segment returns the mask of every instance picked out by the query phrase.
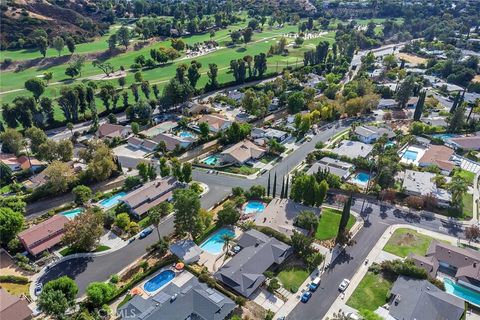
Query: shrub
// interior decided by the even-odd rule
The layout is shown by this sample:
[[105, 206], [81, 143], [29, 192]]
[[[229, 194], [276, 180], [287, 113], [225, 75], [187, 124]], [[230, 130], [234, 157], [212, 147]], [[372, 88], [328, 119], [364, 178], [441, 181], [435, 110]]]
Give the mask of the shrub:
[[118, 283], [120, 279], [118, 275], [116, 274], [115, 274], [111, 276], [110, 281], [111, 283], [116, 284]]
[[275, 238], [278, 240], [283, 242], [287, 244], [291, 244], [291, 241], [289, 237], [285, 234], [266, 226], [253, 226], [255, 229], [267, 235]]
[[268, 286], [267, 285], [267, 290], [272, 293], [276, 290], [280, 288], [281, 287], [279, 283], [278, 279], [274, 278], [270, 280]]
[[29, 282], [28, 278], [20, 276], [8, 275], [0, 275], [0, 283], [12, 283], [21, 284], [25, 284], [29, 283]]

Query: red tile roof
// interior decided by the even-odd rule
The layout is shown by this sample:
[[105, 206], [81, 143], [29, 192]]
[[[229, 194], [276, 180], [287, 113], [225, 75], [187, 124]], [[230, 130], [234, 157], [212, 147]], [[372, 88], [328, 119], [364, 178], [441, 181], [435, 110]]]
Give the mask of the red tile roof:
[[35, 255], [60, 243], [63, 236], [64, 226], [68, 221], [68, 218], [60, 214], [58, 214], [41, 223], [19, 233], [18, 236], [27, 249], [31, 254]]

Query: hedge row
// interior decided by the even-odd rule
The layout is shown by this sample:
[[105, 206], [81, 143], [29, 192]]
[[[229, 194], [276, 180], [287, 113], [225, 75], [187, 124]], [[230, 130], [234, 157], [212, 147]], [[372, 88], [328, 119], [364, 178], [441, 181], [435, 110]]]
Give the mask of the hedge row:
[[20, 276], [8, 275], [0, 275], [0, 283], [9, 283], [24, 284], [28, 284], [29, 282], [28, 278]]

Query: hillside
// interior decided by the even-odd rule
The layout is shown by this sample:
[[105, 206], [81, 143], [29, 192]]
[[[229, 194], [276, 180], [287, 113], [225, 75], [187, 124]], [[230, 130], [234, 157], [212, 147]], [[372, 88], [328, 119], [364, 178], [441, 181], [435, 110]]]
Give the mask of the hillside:
[[2, 27], [0, 35], [0, 45], [2, 49], [32, 48], [33, 44], [30, 36], [33, 31], [41, 28], [46, 31], [50, 39], [58, 35], [70, 35], [75, 39], [77, 43], [85, 41], [104, 32], [108, 29], [108, 24], [102, 21], [105, 15], [95, 4], [83, 0], [77, 1], [68, 1], [60, 2], [41, 0], [14, 0], [1, 5], [1, 13]]

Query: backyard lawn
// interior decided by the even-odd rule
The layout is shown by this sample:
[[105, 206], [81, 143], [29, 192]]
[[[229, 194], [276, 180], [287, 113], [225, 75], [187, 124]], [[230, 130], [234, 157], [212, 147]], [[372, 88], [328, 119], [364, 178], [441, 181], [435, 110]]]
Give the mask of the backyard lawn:
[[[322, 208], [322, 212], [320, 217], [319, 224], [316, 230], [315, 234], [315, 238], [319, 240], [328, 240], [334, 238], [337, 234], [340, 221], [341, 217], [341, 211], [335, 209], [327, 208]], [[347, 226], [348, 231], [354, 224], [355, 222], [355, 217], [351, 214]]]
[[463, 196], [463, 218], [467, 219], [471, 219], [473, 216], [473, 195], [469, 193], [465, 193]]
[[379, 274], [368, 272], [361, 281], [347, 302], [347, 305], [358, 310], [366, 309], [368, 310], [375, 311], [379, 307], [385, 304], [389, 290], [391, 290], [393, 283], [388, 280], [384, 278]]
[[385, 251], [393, 254], [403, 258], [407, 256], [411, 253], [414, 253], [423, 256], [425, 255], [429, 246], [431, 242], [434, 238], [421, 234], [414, 230], [406, 228], [400, 228], [395, 231], [383, 249]]
[[253, 168], [246, 165], [243, 165], [239, 167], [233, 166], [221, 169], [221, 171], [227, 172], [230, 173], [245, 175], [250, 175], [255, 173], [260, 170], [257, 168]]
[[11, 294], [15, 296], [21, 296], [22, 294], [26, 296], [29, 296], [29, 289], [30, 283], [25, 284], [9, 283], [2, 282], [1, 284], [0, 282], [0, 287], [4, 289]]
[[307, 278], [309, 276], [309, 272], [304, 268], [293, 266], [287, 267], [278, 274], [277, 277], [284, 288], [289, 291], [294, 293], [298, 291], [298, 290], [302, 284]]

